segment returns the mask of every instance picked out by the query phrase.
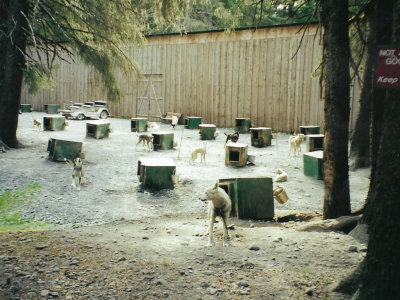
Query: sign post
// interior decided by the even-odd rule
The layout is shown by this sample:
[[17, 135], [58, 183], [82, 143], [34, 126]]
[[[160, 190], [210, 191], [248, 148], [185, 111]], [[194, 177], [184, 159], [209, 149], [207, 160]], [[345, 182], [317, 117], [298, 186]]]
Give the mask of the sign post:
[[376, 69], [374, 82], [374, 86], [384, 88], [400, 87], [400, 47], [396, 46], [382, 46], [378, 47]]

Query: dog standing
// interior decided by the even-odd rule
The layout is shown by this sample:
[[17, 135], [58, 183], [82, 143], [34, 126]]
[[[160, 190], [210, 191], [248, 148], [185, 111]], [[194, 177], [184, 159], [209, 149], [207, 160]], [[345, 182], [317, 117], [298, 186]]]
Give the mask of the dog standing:
[[37, 129], [41, 130], [42, 126], [41, 122], [37, 121], [39, 120], [33, 119], [33, 126], [39, 128]]
[[224, 133], [226, 137], [225, 146], [229, 140], [230, 141], [231, 141], [235, 143], [238, 141], [239, 137], [239, 133], [240, 132], [236, 131], [232, 134], [230, 134]]
[[138, 135], [138, 142], [136, 144], [136, 151], [137, 149], [138, 144], [143, 143], [143, 148], [146, 144], [150, 152], [153, 148], [153, 135], [149, 134], [142, 134]]
[[198, 155], [200, 155], [201, 163], [205, 162], [206, 152], [206, 143], [204, 140], [203, 145], [203, 147], [202, 148], [198, 148], [192, 151], [191, 156], [191, 158], [189, 162], [190, 164], [194, 162], [197, 158]]
[[218, 187], [218, 182], [212, 188], [208, 189], [205, 193], [200, 199], [203, 201], [210, 201], [209, 214], [210, 221], [209, 226], [209, 238], [207, 246], [212, 246], [214, 242], [214, 233], [213, 235], [214, 224], [216, 220], [216, 217], [220, 217], [222, 219], [223, 227], [223, 246], [228, 246], [228, 238], [227, 223], [230, 216], [232, 205], [231, 200], [227, 193], [222, 188]]
[[304, 134], [300, 134], [296, 135], [291, 135], [289, 138], [289, 157], [293, 148], [293, 151], [294, 155], [299, 154], [300, 154], [301, 150], [301, 142], [305, 139], [305, 135]]
[[[67, 163], [72, 169], [72, 186], [78, 190], [80, 190], [80, 185], [81, 185], [84, 174], [83, 173], [83, 165], [82, 160], [78, 157], [79, 158], [75, 158], [73, 161], [69, 160], [65, 160]], [[78, 178], [78, 185], [76, 185], [76, 178]]]

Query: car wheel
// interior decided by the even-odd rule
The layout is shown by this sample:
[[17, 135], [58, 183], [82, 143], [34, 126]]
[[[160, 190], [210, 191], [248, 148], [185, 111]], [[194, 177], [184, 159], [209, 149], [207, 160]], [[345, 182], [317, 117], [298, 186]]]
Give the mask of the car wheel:
[[106, 119], [108, 117], [108, 113], [105, 111], [103, 111], [101, 112], [99, 117], [102, 119]]
[[78, 114], [77, 119], [80, 120], [84, 120], [85, 118], [86, 117], [82, 114]]

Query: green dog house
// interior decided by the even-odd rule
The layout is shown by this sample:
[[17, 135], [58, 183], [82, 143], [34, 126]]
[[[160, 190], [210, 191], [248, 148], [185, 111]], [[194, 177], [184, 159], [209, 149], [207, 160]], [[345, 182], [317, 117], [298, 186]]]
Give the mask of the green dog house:
[[64, 130], [66, 125], [65, 118], [64, 116], [46, 116], [44, 117], [43, 118], [43, 129], [47, 131], [60, 131]]
[[213, 140], [215, 139], [216, 125], [212, 124], [199, 124], [199, 127], [200, 131], [199, 132], [201, 141], [202, 140]]
[[219, 179], [219, 187], [223, 188], [231, 198], [232, 204], [232, 209], [231, 216], [235, 216], [241, 219], [272, 219], [274, 216], [274, 208], [273, 189], [272, 178], [266, 177], [258, 177], [254, 178], [237, 178]]
[[137, 117], [139, 118], [132, 118], [131, 121], [131, 132], [145, 132], [147, 131], [148, 123], [148, 119], [146, 118], [141, 118]]
[[49, 153], [48, 159], [55, 161], [63, 161], [66, 159], [72, 160], [78, 157], [84, 158], [84, 154], [82, 151], [83, 144], [82, 142], [63, 140], [58, 139], [50, 138], [48, 142], [47, 150]]
[[251, 124], [251, 120], [248, 118], [236, 118], [235, 121], [235, 131], [237, 131], [240, 133], [249, 133], [250, 129], [252, 125]]
[[156, 132], [152, 133], [153, 137], [153, 148], [155, 151], [162, 150], [166, 150], [173, 149], [174, 135], [174, 133], [170, 132], [163, 132], [159, 131], [161, 132]]
[[250, 128], [251, 138], [251, 145], [255, 147], [266, 147], [271, 145], [271, 133], [272, 129], [267, 127], [259, 127], [255, 128]]
[[319, 134], [320, 132], [320, 126], [317, 126], [310, 125], [306, 126], [300, 126], [300, 133], [305, 134], [303, 135], [314, 134]]
[[97, 121], [90, 121], [86, 123], [86, 136], [89, 137], [93, 137], [96, 139], [101, 139], [109, 136], [110, 130], [110, 122], [108, 121], [99, 120]]
[[318, 179], [322, 180], [323, 178], [323, 151], [314, 151], [307, 153], [303, 154], [303, 167], [304, 175], [312, 177]]
[[162, 189], [174, 189], [174, 176], [176, 176], [176, 166], [173, 160], [169, 158], [140, 158], [138, 161], [138, 165], [137, 174], [141, 183], [143, 187], [147, 188]]
[[20, 111], [23, 112], [30, 112], [32, 111], [32, 107], [31, 104], [20, 104]]
[[58, 112], [58, 110], [60, 106], [59, 104], [45, 104], [44, 107], [45, 112], [49, 114], [57, 114]]
[[199, 126], [202, 122], [202, 118], [200, 117], [190, 116], [192, 117], [186, 117], [185, 120], [185, 128], [190, 129], [199, 129]]

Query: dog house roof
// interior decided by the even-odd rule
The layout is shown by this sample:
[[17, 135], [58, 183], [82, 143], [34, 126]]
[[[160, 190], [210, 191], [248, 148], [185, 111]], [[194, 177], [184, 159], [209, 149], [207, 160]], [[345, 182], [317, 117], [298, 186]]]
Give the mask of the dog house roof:
[[228, 146], [233, 148], [235, 147], [239, 148], [248, 147], [248, 145], [243, 143], [233, 143], [229, 141], [227, 144]]
[[323, 158], [323, 151], [312, 151], [314, 152], [310, 152], [303, 154], [305, 155], [321, 159]]
[[250, 130], [266, 130], [270, 129], [271, 131], [271, 128], [267, 127], [257, 127], [253, 128], [250, 128]]
[[110, 122], [106, 120], [96, 120], [92, 121], [88, 121], [87, 124], [99, 125], [100, 124], [107, 124], [107, 123], [109, 124]]
[[174, 167], [176, 166], [173, 160], [169, 158], [139, 158], [139, 160], [143, 166], [165, 166]]
[[199, 124], [199, 127], [212, 127], [213, 128], [217, 126], [213, 124], [212, 124]]

